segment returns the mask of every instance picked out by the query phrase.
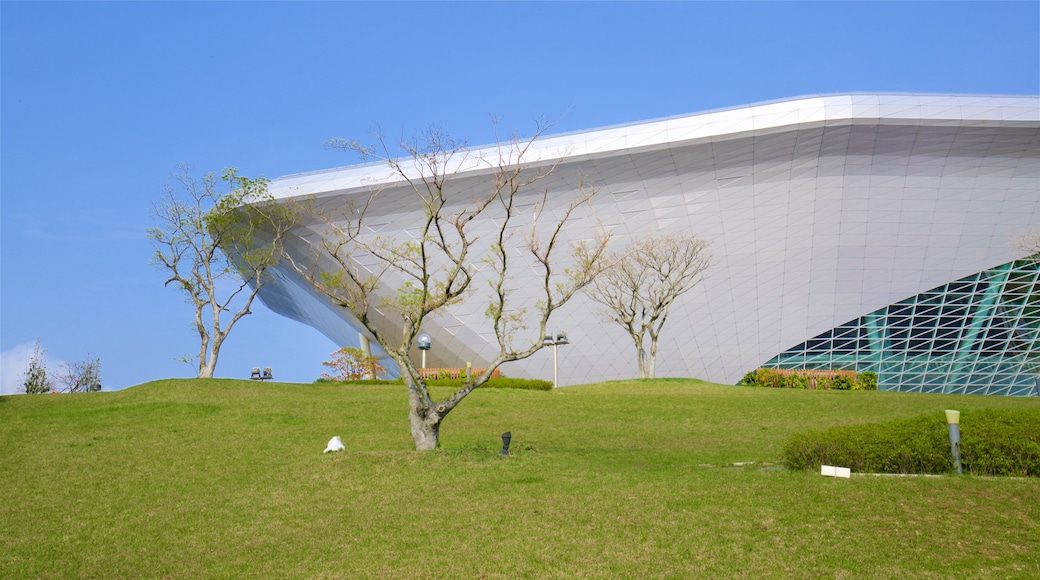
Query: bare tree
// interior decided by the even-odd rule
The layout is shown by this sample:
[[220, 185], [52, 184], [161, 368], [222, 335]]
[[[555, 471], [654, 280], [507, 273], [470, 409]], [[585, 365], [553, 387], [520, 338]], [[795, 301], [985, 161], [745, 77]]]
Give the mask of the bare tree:
[[[711, 260], [707, 242], [701, 239], [674, 234], [656, 237], [648, 237], [634, 242], [624, 251], [610, 255], [606, 260], [614, 265], [597, 278], [586, 289], [586, 293], [594, 300], [605, 306], [608, 319], [619, 324], [630, 334], [636, 346], [640, 378], [654, 378], [659, 336], [674, 301], [695, 286], [702, 278], [702, 273], [709, 267]], [[649, 353], [645, 349], [646, 336], [650, 338]]]
[[87, 358], [82, 361], [67, 362], [63, 364], [61, 373], [57, 377], [58, 381], [66, 392], [89, 392], [101, 390], [101, 377], [100, 373], [101, 365], [99, 357], [92, 357], [88, 354]]
[[[152, 208], [156, 225], [147, 231], [153, 245], [153, 263], [171, 274], [166, 283], [183, 291], [195, 309], [194, 324], [200, 338], [197, 376], [203, 378], [213, 377], [220, 349], [235, 323], [250, 312], [250, 307], [260, 288], [267, 280], [267, 270], [279, 262], [284, 234], [293, 226], [292, 207], [275, 204], [268, 192], [266, 179], [241, 177], [234, 168], [226, 169], [220, 177], [210, 172], [201, 178], [194, 178], [186, 167], [173, 177], [180, 187], [169, 186], [162, 200]], [[231, 318], [221, 319], [226, 311]]]
[[[527, 358], [539, 350], [548, 320], [600, 271], [609, 237], [603, 230], [588, 240], [565, 243], [564, 227], [579, 211], [587, 211], [595, 190], [579, 182], [575, 198], [551, 209], [548, 188], [538, 189], [557, 170], [556, 162], [525, 163], [527, 153], [546, 127], [540, 124], [531, 139], [513, 138], [486, 156], [466, 149], [436, 128], [413, 141], [401, 144], [405, 154], [398, 159], [379, 135], [377, 149], [356, 141], [332, 140], [329, 146], [361, 154], [364, 158], [382, 160], [423, 213], [401, 239], [372, 234], [367, 227], [373, 205], [385, 190], [376, 190], [362, 203], [337, 213], [318, 209], [312, 211], [326, 227], [323, 235], [304, 239], [312, 251], [309, 260], [287, 254], [295, 269], [317, 289], [351, 313], [399, 367], [408, 392], [410, 428], [417, 451], [436, 448], [443, 419], [471, 392], [486, 381], [502, 363]], [[485, 369], [443, 400], [434, 399], [410, 354], [424, 321], [467, 299], [484, 282], [489, 290], [486, 315], [500, 349]], [[520, 282], [529, 287], [531, 268], [536, 274], [539, 300], [522, 304], [513, 291]], [[482, 171], [480, 185], [459, 186], [451, 179], [465, 168]], [[484, 240], [474, 231], [484, 227]]]

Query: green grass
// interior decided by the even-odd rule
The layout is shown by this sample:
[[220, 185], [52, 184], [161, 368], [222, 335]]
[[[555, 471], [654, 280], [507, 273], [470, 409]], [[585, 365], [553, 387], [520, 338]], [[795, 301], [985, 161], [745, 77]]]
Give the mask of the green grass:
[[[1039, 399], [876, 392], [809, 391], [730, 387], [689, 380], [621, 381], [542, 392], [492, 389], [475, 391], [445, 422], [440, 451], [412, 452], [403, 387], [304, 385], [225, 380], [167, 380], [110, 393], [0, 397], [0, 578], [139, 577], [401, 578], [854, 577], [1040, 577], [1040, 478], [858, 476], [846, 481], [778, 468], [786, 436], [806, 429], [893, 419], [946, 409], [1039, 407]], [[514, 455], [499, 456], [500, 433], [512, 430]], [[321, 454], [332, 435], [342, 435], [346, 453]]]

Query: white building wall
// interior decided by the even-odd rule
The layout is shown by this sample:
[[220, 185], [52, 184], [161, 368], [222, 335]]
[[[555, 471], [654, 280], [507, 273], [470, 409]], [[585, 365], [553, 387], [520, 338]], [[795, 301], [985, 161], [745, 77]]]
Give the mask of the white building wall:
[[[793, 100], [543, 139], [535, 155], [564, 157], [553, 178], [543, 183], [555, 199], [568, 200], [583, 175], [599, 187], [594, 216], [612, 230], [619, 247], [634, 237], [665, 231], [687, 231], [712, 241], [715, 261], [703, 283], [675, 303], [662, 337], [657, 376], [691, 376], [731, 384], [776, 354], [851, 319], [958, 278], [1018, 258], [1012, 235], [1040, 229], [1040, 98], [889, 95], [847, 95]], [[572, 344], [560, 349], [560, 383], [571, 384], [637, 376], [632, 340], [621, 327], [603, 321], [597, 305], [581, 295], [551, 320], [551, 329], [566, 330]], [[281, 198], [312, 194], [337, 200], [369, 195], [375, 182], [383, 184], [373, 222], [378, 233], [404, 236], [416, 216], [407, 194], [388, 179], [385, 167], [370, 165], [281, 178], [272, 182], [272, 193]], [[483, 317], [485, 301], [476, 297], [431, 322], [430, 366], [479, 365], [498, 350]], [[357, 336], [346, 315], [313, 293], [284, 267], [278, 284], [262, 289], [261, 298], [274, 310], [314, 326], [340, 344], [356, 344]], [[502, 371], [509, 376], [552, 378], [552, 353], [547, 349], [524, 361], [508, 364]], [[476, 170], [457, 176], [459, 189], [483, 187], [485, 175]], [[590, 235], [595, 222], [591, 214], [567, 228], [575, 239]], [[519, 292], [532, 287], [518, 280]]]

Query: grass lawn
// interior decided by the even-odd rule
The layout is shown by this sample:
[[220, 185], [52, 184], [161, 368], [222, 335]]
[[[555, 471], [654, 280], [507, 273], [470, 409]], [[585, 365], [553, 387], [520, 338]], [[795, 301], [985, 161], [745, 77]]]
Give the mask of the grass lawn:
[[[415, 453], [408, 430], [403, 386], [329, 386], [223, 380], [165, 380], [110, 393], [0, 397], [0, 578], [138, 577], [403, 578], [863, 577], [1040, 578], [1040, 478], [855, 476], [847, 481], [777, 467], [786, 435], [805, 429], [906, 417], [946, 409], [1040, 406], [1038, 399], [875, 392], [803, 391], [734, 387], [677, 379], [611, 382], [552, 391], [480, 390], [471, 395], [444, 423], [440, 451]], [[331, 436], [341, 435], [346, 452], [321, 454]], [[498, 454], [502, 432], [512, 431], [514, 455]]]

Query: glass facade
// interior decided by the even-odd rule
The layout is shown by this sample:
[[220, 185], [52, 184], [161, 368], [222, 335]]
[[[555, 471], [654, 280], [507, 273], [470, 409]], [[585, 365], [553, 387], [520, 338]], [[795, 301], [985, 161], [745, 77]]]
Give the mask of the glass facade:
[[1040, 396], [1040, 268], [1037, 261], [1026, 259], [1009, 263], [962, 278], [867, 314], [830, 330], [776, 356], [762, 366], [771, 368], [841, 369], [877, 372], [879, 389], [917, 392]]

